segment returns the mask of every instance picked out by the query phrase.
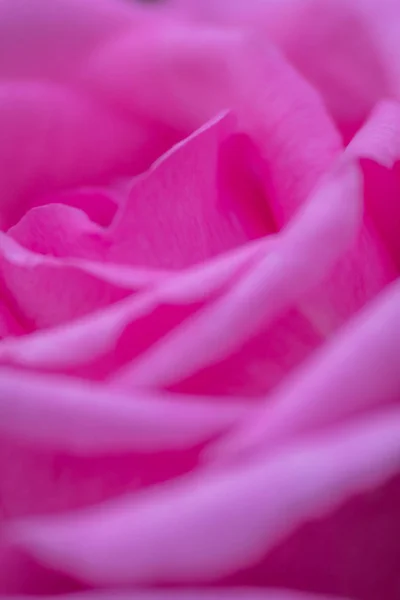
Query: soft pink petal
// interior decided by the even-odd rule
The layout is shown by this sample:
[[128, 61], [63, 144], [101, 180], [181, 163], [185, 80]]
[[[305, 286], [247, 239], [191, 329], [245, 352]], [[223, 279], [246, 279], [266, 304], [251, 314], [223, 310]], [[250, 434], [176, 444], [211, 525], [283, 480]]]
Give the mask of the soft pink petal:
[[234, 119], [228, 115], [215, 120], [172, 149], [145, 174], [134, 181], [128, 197], [122, 202], [114, 223], [107, 231], [87, 219], [85, 214], [68, 206], [50, 204], [31, 209], [17, 225], [9, 230], [9, 234], [25, 246], [37, 252], [57, 256], [72, 256], [116, 262], [120, 264], [181, 268], [206, 259], [269, 233], [274, 227], [269, 212], [268, 201], [255, 167], [261, 168], [266, 166], [257, 164], [254, 149], [246, 136], [232, 136]]
[[142, 153], [148, 134], [141, 124], [128, 121], [116, 115], [91, 98], [54, 83], [14, 82], [0, 84], [0, 124], [2, 132], [2, 141], [0, 149], [0, 163], [3, 174], [1, 185], [1, 201], [0, 210], [4, 226], [11, 224], [24, 212], [24, 197], [46, 193], [58, 188], [87, 183], [99, 183], [129, 170]]
[[[90, 81], [96, 93], [109, 97], [116, 107], [122, 107], [134, 114], [149, 115], [189, 133], [223, 109], [232, 108], [239, 118], [239, 129], [251, 135], [269, 166], [268, 177], [275, 216], [279, 224], [286, 220], [306, 197], [329, 166], [340, 147], [338, 136], [316, 93], [264, 39], [260, 45], [240, 30], [203, 26], [187, 23], [167, 22], [141, 35], [130, 33], [100, 48], [93, 56], [82, 76], [86, 82]], [[135, 74], [127, 79], [126, 72]]]
[[100, 44], [129, 28], [142, 25], [147, 17], [139, 3], [128, 3], [105, 0], [56, 0], [56, 3], [51, 0], [2, 0], [0, 4], [0, 54], [2, 60], [0, 64], [0, 78], [39, 79], [57, 79], [63, 81], [67, 78], [73, 78], [83, 60]]
[[377, 231], [397, 266], [400, 262], [400, 245], [398, 232], [400, 224], [400, 210], [399, 206], [400, 182], [399, 170], [400, 148], [399, 136], [400, 132], [400, 103], [386, 101], [377, 106], [364, 126], [360, 129], [347, 150], [362, 159], [365, 181], [365, 194], [367, 211]]
[[105, 239], [104, 229], [91, 221], [85, 213], [78, 209], [61, 204], [48, 204], [48, 205], [36, 207], [28, 211], [16, 225], [8, 230], [7, 234], [26, 248], [36, 253], [64, 258], [82, 258], [92, 260], [104, 261], [109, 245]]
[[242, 467], [215, 474], [195, 476], [172, 483], [135, 499], [127, 497], [94, 509], [56, 519], [39, 519], [20, 522], [11, 529], [12, 539], [45, 564], [74, 575], [87, 582], [104, 585], [162, 581], [210, 581], [253, 564], [306, 520], [328, 514], [354, 495], [379, 487], [400, 471], [400, 412], [393, 410], [330, 433], [293, 444], [274, 454], [264, 456]]
[[[263, 22], [265, 31], [282, 49], [296, 67], [320, 92], [341, 130], [344, 137], [348, 140], [365, 118], [376, 102], [390, 94], [390, 85], [387, 65], [382, 54], [381, 45], [374, 34], [374, 20], [367, 6], [371, 2], [347, 0], [308, 0], [304, 2], [296, 0], [279, 4], [272, 2], [273, 8], [265, 11]], [[379, 12], [375, 17], [379, 18]]]
[[[245, 140], [237, 140], [236, 149], [242, 155], [242, 162], [238, 166], [235, 154], [224, 152], [226, 145], [233, 143], [230, 139], [234, 124], [233, 116], [225, 115], [208, 124], [174, 148], [155, 164], [146, 174], [135, 181], [127, 201], [118, 213], [107, 238], [110, 246], [106, 259], [116, 262], [168, 268], [181, 268], [211, 258], [215, 255], [245, 243], [250, 239], [268, 234], [272, 230], [268, 212], [268, 199], [260, 192], [261, 197], [258, 201], [254, 194], [257, 179], [255, 174], [244, 180], [245, 170], [251, 170], [250, 156], [246, 156]], [[222, 181], [222, 176], [233, 178], [233, 170], [237, 179], [243, 172], [241, 195], [236, 197], [227, 186], [227, 181]]]
[[[105, 281], [134, 290], [138, 289], [143, 290], [147, 287], [158, 284], [169, 277], [173, 273], [165, 270], [146, 268], [138, 268], [95, 260], [77, 259], [73, 257], [92, 253], [98, 260], [104, 252], [103, 239], [98, 228], [90, 224], [80, 211], [60, 206], [38, 208], [32, 211], [20, 222], [21, 229], [17, 226], [10, 229], [7, 235], [1, 233], [0, 240], [1, 255], [4, 261], [14, 266], [25, 267], [31, 271], [39, 265], [45, 269], [56, 271], [61, 270], [75, 269], [99, 278]], [[31, 243], [37, 244], [34, 252], [28, 251], [15, 242], [14, 238], [22, 237], [23, 224], [31, 218], [35, 223], [36, 231], [29, 231]], [[57, 227], [49, 228], [48, 235], [42, 237], [39, 230], [41, 225], [47, 229], [49, 220], [52, 225], [60, 226], [61, 232]], [[251, 256], [254, 248], [250, 247], [241, 254]], [[63, 260], [56, 260], [59, 255], [67, 257]], [[69, 235], [65, 236], [62, 227], [66, 228]], [[73, 227], [69, 231], [68, 226], [72, 223]], [[233, 259], [233, 267], [236, 265]], [[48, 215], [48, 211], [53, 214]]]
[[[158, 343], [154, 348], [130, 366], [121, 376], [121, 380], [132, 385], [171, 385], [201, 369], [224, 358], [237, 349], [261, 328], [265, 328], [297, 302], [301, 296], [321, 282], [335, 263], [353, 242], [360, 226], [360, 198], [359, 175], [356, 165], [349, 163], [340, 163], [321, 185], [298, 216], [278, 237], [273, 251], [257, 263], [220, 298]], [[332, 305], [329, 310], [335, 311], [336, 306]]]
[[224, 459], [233, 458], [260, 448], [268, 448], [291, 441], [296, 436], [324, 428], [359, 413], [379, 408], [400, 398], [400, 373], [398, 367], [398, 357], [400, 350], [400, 284], [396, 282], [372, 304], [368, 307], [343, 330], [318, 352], [313, 359], [306, 363], [303, 369], [287, 380], [275, 394], [266, 398], [263, 407], [237, 430], [223, 440], [215, 454]]
[[[137, 356], [167, 332], [176, 327], [211, 300], [221, 295], [227, 287], [254, 263], [271, 251], [274, 240], [261, 240], [204, 265], [166, 277], [162, 275], [157, 284], [134, 297], [125, 299], [114, 305], [75, 321], [43, 332], [38, 332], [19, 340], [6, 340], [0, 343], [0, 358], [2, 362], [44, 369], [81, 371], [86, 376], [103, 379], [114, 370]], [[131, 282], [136, 278], [107, 268], [105, 277], [117, 282], [121, 280]], [[137, 279], [140, 286], [148, 286], [152, 279], [143, 275]], [[18, 253], [28, 253], [20, 247]], [[92, 273], [94, 268], [90, 264], [89, 268]], [[43, 257], [35, 255], [42, 262]]]
[[168, 394], [147, 394], [139, 391], [128, 395], [106, 386], [70, 379], [29, 374], [22, 371], [0, 368], [0, 431], [4, 434], [15, 436], [25, 441], [31, 439], [44, 446], [49, 445], [75, 453], [118, 452], [132, 450], [150, 451], [195, 445], [236, 423], [248, 413], [245, 404], [213, 403], [211, 398], [207, 401]]
[[[110, 185], [109, 187], [77, 188], [35, 198], [32, 208], [54, 204], [60, 204], [76, 208], [81, 210], [95, 223], [104, 227], [109, 226], [115, 216], [118, 206], [122, 200], [122, 195], [118, 189], [112, 189]], [[18, 234], [24, 237], [24, 244], [29, 247], [30, 238], [29, 233], [29, 229], [22, 218], [23, 226], [20, 221], [16, 226], [10, 229], [8, 233], [13, 230], [14, 235]]]
[[[38, 328], [48, 327], [64, 323], [115, 303], [131, 295], [135, 292], [143, 290], [152, 282], [151, 273], [147, 275], [148, 282], [139, 274], [135, 279], [135, 272], [123, 274], [118, 266], [115, 270], [110, 266], [94, 265], [89, 262], [70, 259], [65, 261], [33, 253], [23, 248], [6, 235], [0, 234], [0, 272], [1, 284], [9, 301], [10, 310], [26, 332], [31, 332]], [[157, 273], [153, 273], [154, 281], [159, 281]]]
[[[262, 397], [277, 385], [292, 370], [297, 368], [323, 341], [323, 337], [316, 331], [308, 318], [300, 310], [292, 309], [277, 318], [269, 325], [263, 326], [243, 344], [223, 359], [215, 363], [207, 365], [190, 376], [169, 387], [173, 390], [186, 393], [229, 396], [246, 396], [256, 398]], [[120, 385], [129, 386], [129, 376], [124, 379], [117, 373], [114, 379]]]
[[[319, 91], [345, 136], [349, 139], [377, 101], [391, 94], [392, 88], [391, 70], [395, 63], [388, 52], [394, 45], [399, 13], [398, 4], [391, 0], [380, 3], [373, 0], [270, 0], [233, 0], [228, 4], [222, 0], [169, 0], [168, 4], [189, 18], [221, 25], [250, 27], [261, 36], [266, 36], [277, 44], [296, 67]], [[390, 44], [384, 37], [393, 38]]]

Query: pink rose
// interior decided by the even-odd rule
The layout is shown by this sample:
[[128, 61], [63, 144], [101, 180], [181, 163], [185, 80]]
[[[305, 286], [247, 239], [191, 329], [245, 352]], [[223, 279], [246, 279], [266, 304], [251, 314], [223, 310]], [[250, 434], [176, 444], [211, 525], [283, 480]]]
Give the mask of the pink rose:
[[5, 599], [49, 598], [99, 600], [398, 600], [400, 587], [400, 286], [397, 278], [400, 265], [400, 5], [397, 0], [175, 0], [149, 4], [120, 0], [0, 0], [0, 596]]

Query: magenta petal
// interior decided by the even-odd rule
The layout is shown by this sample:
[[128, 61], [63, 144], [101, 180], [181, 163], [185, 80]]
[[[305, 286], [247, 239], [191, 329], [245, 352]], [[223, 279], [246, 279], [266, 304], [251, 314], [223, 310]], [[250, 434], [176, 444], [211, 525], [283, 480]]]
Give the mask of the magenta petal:
[[357, 133], [350, 145], [348, 151], [361, 159], [364, 172], [366, 206], [368, 214], [387, 249], [397, 266], [400, 264], [400, 245], [398, 233], [400, 222], [400, 211], [398, 198], [400, 193], [400, 176], [399, 172], [400, 148], [399, 138], [400, 130], [400, 103], [387, 101], [379, 104], [372, 113], [369, 119]]
[[25, 324], [18, 313], [14, 310], [13, 301], [9, 299], [6, 299], [6, 294], [2, 293], [2, 297], [0, 300], [0, 340], [7, 337], [20, 335], [26, 332]]
[[80, 258], [103, 261], [109, 247], [104, 237], [104, 230], [90, 220], [86, 214], [80, 210], [61, 204], [50, 204], [30, 209], [16, 225], [8, 230], [7, 234], [24, 247], [36, 253], [64, 258]]
[[[127, 198], [122, 202], [114, 222], [107, 231], [86, 219], [84, 213], [63, 204], [51, 204], [31, 209], [17, 225], [9, 229], [9, 234], [25, 246], [38, 253], [112, 261], [121, 264], [176, 268], [181, 268], [211, 258], [217, 254], [242, 245], [252, 239], [268, 234], [273, 227], [266, 197], [256, 174], [252, 172], [254, 150], [245, 136], [232, 136], [234, 121], [232, 115], [225, 115], [208, 124], [167, 153], [145, 174], [135, 179]], [[76, 203], [84, 196], [82, 191], [80, 195], [76, 194]], [[59, 200], [63, 200], [63, 195], [58, 194]]]
[[98, 101], [83, 94], [53, 83], [15, 81], [0, 84], [0, 124], [2, 131], [2, 144], [0, 150], [0, 163], [3, 173], [1, 184], [1, 200], [0, 211], [3, 227], [13, 224], [23, 213], [31, 196], [45, 194], [57, 189], [88, 183], [101, 183], [132, 168], [132, 164], [143, 152], [143, 146], [148, 139], [148, 131], [138, 122], [127, 121], [101, 105]]
[[263, 405], [248, 422], [244, 422], [237, 431], [230, 434], [212, 454], [228, 460], [260, 448], [267, 449], [276, 445], [290, 442], [296, 436], [325, 428], [345, 419], [353, 418], [355, 414], [380, 408], [398, 400], [400, 392], [400, 376], [397, 357], [400, 351], [400, 285], [397, 281], [373, 303], [362, 312], [296, 374], [271, 396], [266, 399]]
[[315, 436], [232, 470], [189, 477], [133, 498], [125, 497], [93, 509], [52, 519], [48, 518], [26, 520], [14, 525], [10, 531], [13, 541], [45, 564], [78, 577], [86, 582], [105, 585], [161, 581], [210, 581], [253, 564], [306, 520], [328, 514], [354, 495], [381, 486], [400, 471], [400, 412], [395, 409], [321, 436]]
[[[32, 208], [52, 204], [60, 204], [76, 208], [81, 210], [88, 216], [90, 220], [99, 225], [105, 227], [109, 226], [115, 216], [118, 206], [122, 199], [122, 193], [117, 189], [112, 189], [110, 185], [109, 187], [94, 187], [76, 188], [36, 198], [32, 204]], [[15, 230], [18, 225], [12, 229]]]
[[[187, 589], [172, 590], [168, 589], [155, 591], [145, 590], [140, 590], [123, 592], [115, 590], [113, 591], [99, 591], [71, 594], [66, 594], [55, 596], [35, 596], [35, 600], [340, 600], [338, 597], [317, 595], [288, 590], [278, 589], [254, 589], [248, 588], [214, 589], [203, 589], [205, 590]], [[32, 600], [32, 596], [13, 595], [13, 600]], [[0, 596], [0, 600], [10, 600], [8, 597]]]
[[278, 235], [272, 251], [256, 263], [217, 301], [208, 305], [194, 317], [168, 336], [162, 339], [146, 354], [130, 366], [122, 376], [122, 381], [131, 385], [171, 385], [201, 369], [224, 358], [237, 349], [262, 327], [266, 327], [295, 304], [300, 297], [319, 283], [353, 242], [360, 226], [361, 206], [359, 173], [356, 165], [350, 162], [343, 162], [332, 170], [290, 225]]
[[[242, 190], [244, 200], [237, 204], [234, 197], [224, 197], [219, 180], [222, 145], [233, 131], [234, 121], [231, 115], [225, 115], [211, 122], [175, 147], [152, 166], [150, 171], [136, 180], [126, 202], [120, 210], [109, 232], [110, 249], [106, 258], [115, 262], [169, 268], [181, 268], [211, 258], [217, 254], [243, 244], [250, 239], [269, 233], [270, 223], [264, 218], [268, 210], [266, 197], [264, 199], [265, 207], [261, 206], [251, 219], [248, 215], [253, 202], [252, 187]], [[234, 165], [227, 164], [225, 170], [233, 169]]]
[[351, 137], [376, 103], [391, 93], [389, 75], [382, 47], [381, 36], [377, 35], [376, 24], [385, 12], [385, 7], [381, 11], [373, 6], [379, 3], [362, 0], [310, 0], [305, 2], [294, 0], [280, 4], [276, 2], [266, 8], [263, 17], [262, 10], [255, 11], [254, 18], [262, 22], [263, 26], [258, 25], [253, 21], [254, 26], [259, 28], [277, 43], [295, 66], [313, 85], [321, 94], [346, 140]]
[[[86, 0], [57, 0], [56, 9], [53, 0], [3, 0], [0, 4], [0, 55], [8, 58], [0, 63], [0, 78], [41, 79], [65, 80], [74, 77], [79, 66], [95, 47], [135, 24], [142, 25], [146, 16], [137, 3], [127, 6], [122, 3], [105, 0], [90, 1]], [[24, 39], [24, 45], [20, 44], [20, 39]]]
[[[270, 47], [265, 39], [260, 41], [240, 30], [214, 27], [167, 21], [140, 35], [133, 31], [101, 47], [92, 57], [82, 75], [85, 82], [89, 80], [96, 93], [108, 98], [117, 107], [122, 107], [131, 114], [143, 114], [190, 133], [223, 109], [231, 109], [238, 115], [239, 129], [252, 136], [268, 165], [268, 177], [274, 213], [279, 224], [285, 222], [305, 199], [331, 164], [340, 148], [339, 137], [317, 94], [275, 49]], [[126, 78], [127, 72], [132, 73], [132, 77]]]
[[222, 25], [237, 26], [251, 28], [263, 37], [267, 37], [276, 43], [295, 66], [312, 84], [319, 92], [348, 140], [376, 102], [391, 94], [391, 77], [394, 64], [390, 51], [394, 52], [397, 46], [396, 33], [399, 10], [397, 3], [390, 0], [380, 4], [374, 0], [287, 0], [283, 2], [279, 0], [232, 0], [228, 6], [224, 0], [170, 0], [169, 4], [191, 19]]
[[[292, 309], [277, 318], [270, 325], [263, 326], [244, 343], [223, 359], [208, 365], [169, 387], [174, 391], [215, 396], [220, 395], [225, 398], [244, 396], [258, 400], [280, 383], [289, 372], [295, 369], [323, 342], [323, 338], [304, 314], [300, 310]], [[129, 387], [130, 378], [117, 373], [114, 379], [120, 385]]]

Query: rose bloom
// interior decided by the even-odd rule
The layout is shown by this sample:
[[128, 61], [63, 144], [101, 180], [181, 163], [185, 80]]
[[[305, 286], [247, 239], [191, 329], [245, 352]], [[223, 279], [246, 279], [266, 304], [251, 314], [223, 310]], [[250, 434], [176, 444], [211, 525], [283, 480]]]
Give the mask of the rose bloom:
[[117, 0], [0, 0], [0, 595], [2, 599], [54, 598], [74, 600], [398, 600], [400, 596], [400, 295], [400, 7], [398, 0], [167, 0], [151, 3]]

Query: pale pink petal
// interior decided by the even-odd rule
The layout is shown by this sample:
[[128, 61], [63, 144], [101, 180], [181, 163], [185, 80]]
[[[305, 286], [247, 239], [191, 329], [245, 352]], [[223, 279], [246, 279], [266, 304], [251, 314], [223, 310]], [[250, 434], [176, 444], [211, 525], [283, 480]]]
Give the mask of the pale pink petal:
[[[274, 244], [274, 240], [261, 240], [204, 265], [168, 276], [161, 275], [157, 285], [151, 285], [152, 279], [149, 275], [136, 278], [112, 269], [105, 269], [104, 278], [113, 282], [137, 283], [148, 288], [133, 298], [128, 298], [78, 320], [46, 331], [33, 333], [29, 336], [19, 340], [5, 340], [0, 343], [0, 362], [46, 369], [78, 372], [86, 376], [103, 379], [117, 368], [133, 359], [157, 340], [213, 299], [221, 295], [228, 287], [257, 261], [269, 253]], [[96, 269], [90, 264], [89, 272], [95, 274]], [[27, 251], [19, 247], [17, 257], [22, 251], [25, 256]], [[44, 257], [33, 255], [41, 262]], [[102, 276], [102, 269], [97, 274]]]
[[[6, 235], [0, 234], [0, 279], [11, 310], [26, 332], [31, 332], [38, 328], [54, 326], [91, 313], [96, 310], [113, 304], [139, 291], [144, 290], [152, 283], [151, 273], [147, 274], [147, 281], [133, 270], [131, 274], [123, 274], [118, 266], [114, 271], [111, 265], [103, 267], [86, 261], [62, 260], [33, 253], [22, 247]], [[154, 271], [153, 282], [161, 280]]]
[[[100, 229], [92, 224], [82, 215], [81, 211], [58, 205], [51, 207], [43, 207], [30, 211], [17, 226], [11, 228], [7, 234], [0, 234], [0, 254], [5, 262], [15, 266], [32, 270], [39, 265], [52, 271], [74, 269], [97, 277], [115, 285], [124, 286], [131, 290], [144, 289], [149, 286], [156, 285], [174, 273], [170, 271], [150, 268], [131, 267], [126, 265], [103, 262], [99, 260], [81, 260], [73, 257], [91, 254], [98, 259], [105, 253], [104, 242]], [[30, 237], [28, 245], [34, 245], [33, 252], [26, 250], [13, 240], [24, 237], [23, 233], [27, 233]], [[24, 227], [32, 219], [36, 227], [32, 230]], [[40, 226], [46, 229], [46, 236], [42, 236]], [[54, 226], [47, 231], [48, 221]], [[247, 253], [251, 255], [253, 248], [249, 246]], [[56, 260], [60, 256], [65, 256], [65, 260]], [[246, 250], [241, 253], [246, 257]]]
[[45, 564], [73, 575], [86, 582], [106, 585], [161, 581], [170, 582], [210, 581], [252, 565], [305, 521], [329, 514], [351, 497], [383, 485], [400, 471], [400, 412], [393, 410], [321, 436], [317, 436], [288, 446], [275, 454], [263, 456], [247, 465], [223, 472], [194, 475], [147, 492], [135, 498], [127, 497], [79, 513], [65, 514], [60, 518], [43, 518], [21, 521], [10, 528], [10, 535], [14, 542]]
[[227, 429], [248, 413], [245, 404], [212, 404], [212, 399], [205, 401], [200, 398], [187, 398], [170, 394], [147, 394], [139, 391], [129, 395], [117, 391], [109, 387], [67, 378], [43, 376], [0, 368], [0, 431], [4, 434], [15, 436], [25, 441], [32, 440], [44, 446], [48, 445], [80, 454], [120, 452], [130, 450], [155, 451], [172, 448], [190, 447]]
[[305, 365], [303, 369], [287, 380], [275, 394], [266, 398], [262, 407], [246, 422], [222, 441], [218, 448], [212, 451], [212, 456], [230, 460], [236, 457], [262, 448], [267, 449], [276, 445], [290, 442], [294, 437], [329, 426], [363, 411], [370, 411], [399, 400], [400, 394], [400, 373], [398, 367], [398, 357], [400, 350], [400, 284], [396, 282], [325, 346]]

